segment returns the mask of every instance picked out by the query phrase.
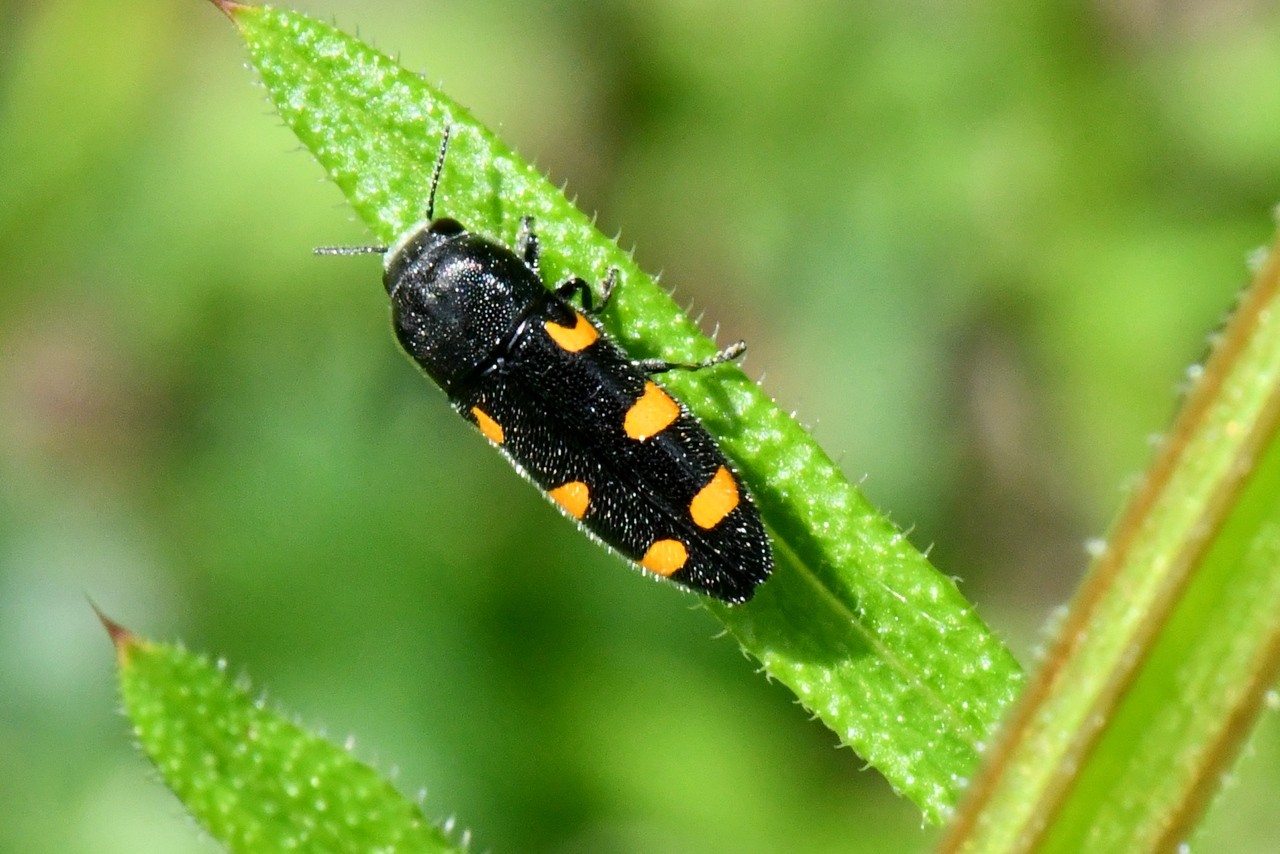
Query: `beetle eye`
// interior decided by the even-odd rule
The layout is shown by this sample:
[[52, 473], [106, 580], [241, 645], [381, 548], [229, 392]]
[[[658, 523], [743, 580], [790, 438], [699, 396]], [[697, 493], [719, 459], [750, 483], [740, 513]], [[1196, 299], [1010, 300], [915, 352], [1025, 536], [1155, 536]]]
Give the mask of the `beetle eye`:
[[428, 228], [428, 232], [433, 235], [450, 236], [458, 235], [466, 232], [465, 227], [459, 222], [451, 218], [443, 217], [431, 222]]

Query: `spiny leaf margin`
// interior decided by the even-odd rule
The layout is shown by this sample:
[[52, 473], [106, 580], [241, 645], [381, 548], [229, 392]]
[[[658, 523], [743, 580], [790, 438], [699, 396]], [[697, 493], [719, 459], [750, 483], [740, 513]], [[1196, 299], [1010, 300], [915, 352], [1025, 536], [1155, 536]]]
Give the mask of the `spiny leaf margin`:
[[233, 852], [287, 851], [356, 851], [434, 854], [460, 854], [467, 849], [454, 846], [422, 813], [419, 806], [406, 798], [371, 767], [355, 759], [350, 752], [294, 724], [249, 694], [247, 683], [229, 680], [224, 661], [212, 662], [177, 645], [154, 643], [140, 638], [99, 613], [116, 649], [121, 697], [139, 745], [189, 812], [212, 836]]

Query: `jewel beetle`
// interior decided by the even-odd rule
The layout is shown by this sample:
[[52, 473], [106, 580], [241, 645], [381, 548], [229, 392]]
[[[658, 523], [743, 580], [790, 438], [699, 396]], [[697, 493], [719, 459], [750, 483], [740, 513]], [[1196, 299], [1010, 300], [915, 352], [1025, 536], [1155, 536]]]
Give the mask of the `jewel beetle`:
[[[619, 271], [610, 269], [596, 302], [588, 283], [574, 276], [548, 290], [539, 273], [539, 243], [530, 217], [523, 218], [515, 250], [473, 233], [453, 218], [434, 218], [435, 199], [450, 139], [446, 128], [432, 174], [425, 218], [391, 246], [321, 247], [317, 254], [382, 254], [395, 334], [402, 348], [447, 394], [453, 406], [568, 515], [591, 535], [651, 573], [729, 603], [745, 603], [771, 574], [772, 555], [759, 514], [737, 474], [701, 423], [650, 377], [674, 369], [700, 370], [738, 357], [746, 347], [741, 341], [702, 363], [690, 364], [630, 359], [603, 331], [594, 318], [609, 302]], [[569, 301], [578, 295], [580, 311]]]

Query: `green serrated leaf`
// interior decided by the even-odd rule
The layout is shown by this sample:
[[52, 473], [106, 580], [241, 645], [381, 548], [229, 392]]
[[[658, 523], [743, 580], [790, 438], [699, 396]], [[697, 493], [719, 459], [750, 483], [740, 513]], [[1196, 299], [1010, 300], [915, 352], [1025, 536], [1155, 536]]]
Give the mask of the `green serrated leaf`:
[[[976, 767], [979, 751], [1022, 683], [1017, 663], [957, 591], [850, 483], [803, 429], [737, 369], [727, 365], [714, 371], [684, 372], [664, 380], [716, 437], [747, 483], [773, 536], [778, 568], [748, 606], [709, 606], [770, 675], [789, 686], [815, 714], [936, 822], [946, 814]], [[666, 294], [552, 185], [458, 104], [385, 56], [328, 25], [287, 11], [218, 2], [238, 27], [278, 113], [320, 162], [380, 242], [390, 243], [423, 214], [432, 164], [444, 127], [454, 130], [436, 207], [474, 230], [511, 245], [523, 215], [534, 216], [542, 242], [542, 271], [550, 282], [570, 273], [599, 282], [613, 266], [620, 272], [616, 296], [602, 320], [609, 331], [633, 356], [699, 361], [717, 350]]]
[[215, 838], [234, 852], [295, 851], [336, 852], [462, 852], [422, 815], [422, 811], [369, 766], [356, 760], [349, 752], [285, 719], [249, 695], [247, 686], [229, 681], [222, 662], [214, 664], [179, 647], [145, 641], [104, 618], [117, 650], [121, 696], [139, 745], [192, 816]]

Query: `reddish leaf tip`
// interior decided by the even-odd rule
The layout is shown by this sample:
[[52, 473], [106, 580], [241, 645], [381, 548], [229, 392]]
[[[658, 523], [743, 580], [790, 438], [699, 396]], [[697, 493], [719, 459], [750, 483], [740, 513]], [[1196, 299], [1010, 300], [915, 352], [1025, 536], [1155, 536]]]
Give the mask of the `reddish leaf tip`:
[[209, 1], [225, 14], [228, 18], [233, 20], [236, 12], [241, 9], [246, 8], [245, 4], [238, 3], [231, 0], [211, 0]]
[[123, 659], [129, 647], [133, 646], [136, 640], [136, 636], [120, 624], [108, 617], [98, 608], [96, 604], [90, 601], [90, 605], [103, 625], [116, 649], [118, 658]]

